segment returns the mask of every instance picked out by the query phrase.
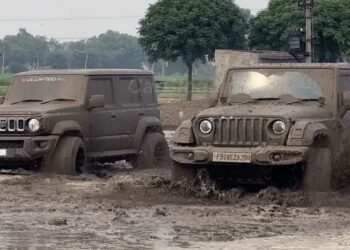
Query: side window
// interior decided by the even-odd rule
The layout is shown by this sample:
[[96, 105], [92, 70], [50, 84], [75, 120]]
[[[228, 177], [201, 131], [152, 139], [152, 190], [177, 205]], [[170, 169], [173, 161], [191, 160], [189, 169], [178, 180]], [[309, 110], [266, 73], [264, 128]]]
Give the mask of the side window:
[[141, 102], [141, 95], [140, 82], [138, 78], [139, 77], [119, 77], [118, 86], [118, 102], [120, 103], [122, 107], [136, 107], [140, 106]]
[[144, 104], [148, 106], [153, 106], [157, 104], [156, 99], [156, 95], [152, 78], [148, 77], [143, 77], [141, 85], [141, 89], [142, 97]]
[[112, 78], [92, 78], [90, 79], [89, 88], [89, 96], [96, 95], [104, 95], [105, 99], [105, 102], [106, 106], [112, 106], [114, 101], [113, 98], [113, 90], [112, 86], [113, 80]]
[[340, 81], [339, 85], [340, 85], [339, 91], [343, 93], [341, 97], [342, 99], [342, 105], [345, 105], [350, 103], [350, 76], [344, 75], [342, 76], [340, 76]]
[[350, 91], [344, 91], [343, 94], [343, 106], [348, 105], [350, 105]]

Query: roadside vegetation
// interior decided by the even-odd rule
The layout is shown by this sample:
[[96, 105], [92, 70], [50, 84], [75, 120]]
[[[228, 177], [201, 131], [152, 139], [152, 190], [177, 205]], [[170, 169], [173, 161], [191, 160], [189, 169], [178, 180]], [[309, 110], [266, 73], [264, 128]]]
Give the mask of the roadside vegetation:
[[140, 22], [140, 36], [139, 40], [140, 44], [148, 58], [152, 62], [158, 62], [159, 60], [170, 61], [182, 60], [185, 64], [187, 68], [187, 101], [192, 101], [193, 77], [193, 66], [196, 61], [206, 62], [214, 59], [215, 50], [218, 48], [225, 49], [244, 49], [246, 44], [245, 34], [247, 34], [248, 22], [240, 8], [233, 1], [227, 0], [204, 0], [200, 1], [194, 0], [162, 0], [150, 6], [145, 17]]
[[7, 74], [1, 75], [0, 73], [0, 96], [1, 96], [5, 95], [9, 84], [10, 84], [12, 77], [12, 75], [11, 74]]
[[[173, 100], [186, 100], [187, 96], [187, 76], [183, 75], [172, 75], [170, 76], [157, 76], [155, 77], [157, 88], [158, 97], [161, 102]], [[193, 88], [192, 92], [193, 96], [193, 99], [201, 99], [206, 98], [214, 91], [214, 87], [213, 76], [197, 75], [193, 77]]]

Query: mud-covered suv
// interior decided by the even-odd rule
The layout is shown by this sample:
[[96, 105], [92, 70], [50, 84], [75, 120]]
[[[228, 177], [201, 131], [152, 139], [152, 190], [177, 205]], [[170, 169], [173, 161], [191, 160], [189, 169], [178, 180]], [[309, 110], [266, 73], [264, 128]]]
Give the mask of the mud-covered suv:
[[21, 73], [15, 76], [13, 81], [8, 90], [3, 103], [0, 107], [0, 165], [4, 168], [20, 164], [40, 167], [50, 172], [61, 174], [72, 174], [83, 171], [89, 162], [110, 162], [121, 159], [127, 159], [132, 161], [135, 167], [151, 167], [155, 164], [161, 165], [168, 154], [167, 144], [163, 134], [160, 119], [160, 111], [158, 106], [154, 83], [153, 74], [149, 72], [138, 70], [59, 70], [57, 71], [37, 71]]
[[323, 191], [347, 180], [349, 176], [350, 147], [349, 143], [350, 121], [350, 66], [339, 64], [289, 64], [285, 65], [244, 67], [229, 70], [221, 87], [216, 107], [202, 111], [191, 120], [185, 121], [176, 131], [174, 140], [175, 145], [171, 152], [171, 156], [174, 163], [173, 178], [180, 178], [192, 176], [198, 168], [206, 167], [214, 177], [229, 177], [241, 182], [248, 182], [255, 181], [280, 185], [302, 186], [306, 190], [312, 190]]

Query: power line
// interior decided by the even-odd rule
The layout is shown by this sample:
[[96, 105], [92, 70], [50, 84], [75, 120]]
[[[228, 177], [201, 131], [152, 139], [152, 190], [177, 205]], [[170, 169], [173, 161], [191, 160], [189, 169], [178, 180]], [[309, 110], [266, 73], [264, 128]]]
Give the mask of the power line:
[[91, 37], [49, 37], [49, 39], [64, 40], [86, 40], [92, 38], [93, 36]]
[[117, 16], [97, 17], [59, 17], [53, 18], [49, 17], [45, 18], [18, 18], [0, 19], [0, 22], [8, 22], [6, 23], [13, 22], [45, 22], [64, 21], [77, 21], [96, 20], [108, 20], [127, 19], [138, 19], [142, 18], [142, 16], [138, 16], [134, 15], [136, 16]]

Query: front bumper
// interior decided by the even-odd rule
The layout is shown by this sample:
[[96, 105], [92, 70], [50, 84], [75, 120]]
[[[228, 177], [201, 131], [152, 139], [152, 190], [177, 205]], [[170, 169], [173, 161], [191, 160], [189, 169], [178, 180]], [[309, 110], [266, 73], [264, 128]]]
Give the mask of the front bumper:
[[12, 161], [31, 161], [44, 156], [47, 155], [54, 150], [58, 141], [59, 136], [46, 136], [24, 137], [19, 137], [13, 136], [15, 137], [0, 137], [0, 164], [5, 162]]
[[[221, 153], [246, 153], [251, 154], [251, 164], [256, 165], [278, 165], [283, 166], [288, 165], [292, 165], [306, 161], [307, 154], [309, 147], [304, 147], [300, 146], [296, 147], [292, 146], [271, 146], [251, 148], [227, 148], [208, 146], [210, 147], [182, 147], [176, 146], [172, 149], [171, 156], [172, 160], [181, 164], [186, 164], [205, 165], [209, 164], [214, 163], [213, 158], [214, 152]], [[274, 157], [277, 153], [280, 157], [280, 159], [276, 161]], [[248, 164], [246, 163], [218, 163], [221, 164]]]

